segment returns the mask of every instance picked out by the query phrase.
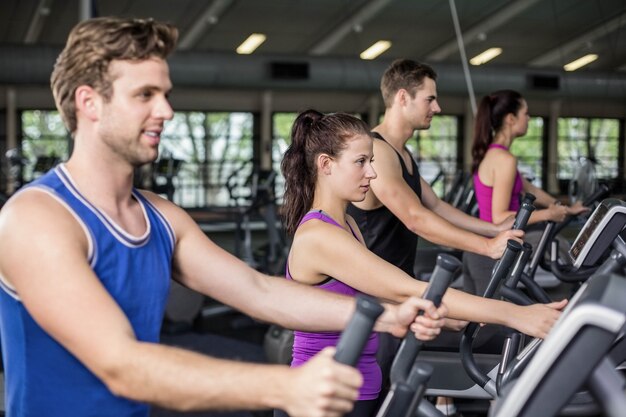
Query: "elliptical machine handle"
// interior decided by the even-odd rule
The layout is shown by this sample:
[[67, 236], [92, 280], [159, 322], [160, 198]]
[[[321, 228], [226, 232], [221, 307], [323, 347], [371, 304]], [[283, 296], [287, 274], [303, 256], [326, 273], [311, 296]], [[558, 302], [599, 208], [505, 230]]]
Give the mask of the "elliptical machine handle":
[[550, 270], [560, 281], [568, 283], [575, 283], [584, 281], [596, 272], [599, 266], [590, 267], [584, 268], [582, 267], [576, 271], [570, 266], [569, 268], [561, 266], [558, 260], [559, 244], [558, 240], [554, 240], [551, 242], [550, 263]]
[[[442, 298], [451, 282], [455, 272], [461, 267], [461, 262], [456, 258], [448, 254], [439, 254], [437, 257], [436, 265], [431, 276], [429, 285], [425, 291], [422, 298], [432, 301], [437, 308], [440, 305]], [[392, 384], [406, 380], [417, 356], [423, 345], [423, 342], [416, 339], [409, 331], [404, 338], [395, 356], [390, 373], [390, 379]], [[424, 313], [420, 310], [419, 315]]]
[[529, 193], [526, 193], [517, 214], [512, 228], [518, 230], [524, 230], [531, 214], [535, 209], [533, 203], [536, 198], [535, 196]]
[[[610, 196], [610, 190], [608, 186], [602, 183], [595, 192], [582, 202], [583, 206], [591, 208], [594, 203], [601, 201], [606, 198]], [[557, 224], [551, 236], [552, 238], [562, 231], [566, 226], [570, 224], [573, 219], [578, 216], [568, 216], [565, 220]], [[544, 269], [550, 269], [549, 266]], [[543, 263], [541, 267], [544, 267]]]
[[376, 319], [383, 313], [384, 309], [376, 300], [371, 297], [360, 294], [356, 297], [356, 309], [344, 331], [342, 333], [338, 342], [334, 358], [337, 362], [351, 366], [355, 366], [370, 335], [374, 326]]
[[590, 206], [597, 201], [600, 201], [610, 196], [610, 191], [609, 187], [605, 184], [600, 184], [597, 190], [591, 195], [586, 199], [583, 201], [583, 205], [586, 206]]

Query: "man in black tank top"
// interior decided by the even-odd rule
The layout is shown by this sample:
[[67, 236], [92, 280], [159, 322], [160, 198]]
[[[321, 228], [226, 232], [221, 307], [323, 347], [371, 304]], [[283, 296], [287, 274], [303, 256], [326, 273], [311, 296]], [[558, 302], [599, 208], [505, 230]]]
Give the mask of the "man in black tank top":
[[[410, 230], [384, 205], [371, 210], [362, 210], [351, 204], [348, 208], [348, 212], [358, 223], [368, 248], [384, 259], [400, 268], [408, 274], [413, 276], [415, 257], [418, 242], [417, 235]], [[399, 153], [398, 158], [402, 171], [402, 178], [415, 193], [417, 197], [421, 199], [421, 188], [419, 171], [416, 162], [411, 158], [410, 171]], [[384, 141], [385, 140], [379, 133], [374, 131], [373, 134], [376, 139]]]
[[[350, 205], [347, 211], [357, 222], [369, 249], [385, 260], [396, 265], [413, 277], [418, 235], [436, 244], [481, 254], [496, 259], [502, 255], [508, 239], [521, 240], [522, 231], [511, 231], [513, 217], [498, 226], [470, 216], [439, 199], [430, 186], [419, 174], [418, 168], [406, 144], [416, 131], [429, 129], [432, 117], [442, 111], [437, 102], [436, 83], [436, 73], [431, 67], [409, 60], [396, 60], [386, 69], [381, 81], [381, 90], [385, 106], [384, 120], [372, 130], [378, 139], [374, 141], [374, 160], [373, 165], [378, 177], [370, 182], [370, 189], [364, 201]], [[378, 359], [382, 370], [387, 373], [397, 346], [394, 341], [381, 337]]]
[[373, 129], [378, 139], [374, 141], [374, 166], [378, 177], [371, 181], [371, 188], [363, 202], [355, 203], [348, 208], [348, 213], [355, 218], [370, 250], [413, 275], [418, 235], [436, 244], [481, 254], [497, 259], [502, 255], [508, 239], [520, 240], [522, 232], [510, 230], [513, 222], [513, 217], [498, 225], [486, 222], [466, 214], [438, 198], [430, 186], [419, 174], [418, 168], [406, 144], [416, 131], [429, 129], [432, 117], [442, 111], [437, 102], [436, 83], [436, 72], [429, 66], [408, 60], [395, 60], [382, 76], [381, 89], [386, 108], [383, 121]]

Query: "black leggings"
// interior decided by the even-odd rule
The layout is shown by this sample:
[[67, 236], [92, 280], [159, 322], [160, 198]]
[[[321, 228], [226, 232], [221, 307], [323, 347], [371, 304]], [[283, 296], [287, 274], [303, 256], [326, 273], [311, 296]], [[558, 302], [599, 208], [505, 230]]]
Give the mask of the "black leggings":
[[[344, 415], [344, 417], [370, 417], [374, 415], [379, 400], [361, 400], [356, 402], [355, 402], [353, 410], [349, 413]], [[289, 417], [289, 415], [282, 410], [274, 410], [274, 417]]]
[[[463, 290], [468, 293], [483, 296], [491, 279], [491, 275], [496, 262], [496, 261], [488, 257], [472, 253], [466, 252], [463, 255], [463, 273], [464, 277], [463, 284]], [[494, 298], [498, 298], [494, 294]]]

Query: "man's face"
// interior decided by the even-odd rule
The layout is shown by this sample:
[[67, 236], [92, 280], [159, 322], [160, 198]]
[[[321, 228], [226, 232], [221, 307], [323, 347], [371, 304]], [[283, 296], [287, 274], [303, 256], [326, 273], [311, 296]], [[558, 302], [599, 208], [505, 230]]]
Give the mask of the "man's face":
[[441, 112], [437, 99], [436, 83], [432, 78], [425, 77], [422, 84], [416, 92], [414, 97], [410, 97], [408, 91], [405, 96], [403, 109], [406, 118], [411, 124], [414, 129], [429, 129], [433, 116]]
[[173, 111], [168, 100], [168, 95], [172, 87], [170, 82], [168, 64], [160, 58], [154, 57], [143, 61], [112, 61], [109, 67], [109, 72], [113, 77], [113, 93], [109, 102], [103, 102], [98, 133], [107, 149], [114, 155], [136, 167], [155, 160], [158, 155], [158, 147], [165, 120], [170, 120], [173, 116]]

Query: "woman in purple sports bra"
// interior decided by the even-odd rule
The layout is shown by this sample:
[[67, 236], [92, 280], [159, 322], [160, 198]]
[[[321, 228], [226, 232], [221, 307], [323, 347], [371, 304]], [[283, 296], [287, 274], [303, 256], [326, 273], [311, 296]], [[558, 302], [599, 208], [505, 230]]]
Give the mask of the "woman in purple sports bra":
[[[559, 222], [564, 220], [567, 215], [575, 215], [587, 210], [580, 202], [570, 207], [562, 204], [556, 199], [521, 176], [517, 168], [517, 159], [509, 150], [514, 139], [526, 135], [529, 119], [528, 106], [521, 94], [512, 90], [500, 90], [483, 97], [479, 104], [476, 117], [472, 150], [472, 164], [473, 180], [480, 219], [498, 224], [519, 210], [522, 193], [532, 193], [536, 198], [534, 205], [544, 208], [533, 211], [527, 224], [549, 221]], [[486, 288], [495, 261], [479, 255], [466, 253], [464, 257], [464, 276], [469, 278], [464, 281], [465, 290], [472, 293], [482, 294]]]
[[[356, 223], [346, 212], [349, 203], [363, 200], [369, 189], [370, 181], [376, 177], [373, 165], [373, 141], [368, 126], [359, 119], [347, 114], [337, 113], [325, 115], [312, 109], [299, 114], [293, 126], [291, 145], [285, 154], [281, 167], [285, 180], [283, 215], [287, 231], [294, 236], [288, 259], [286, 274], [288, 279], [327, 290], [352, 295], [361, 292], [396, 304], [412, 296], [421, 296], [427, 284], [414, 279], [400, 269], [388, 263], [367, 249]], [[545, 336], [559, 315], [558, 309], [564, 306], [562, 302], [549, 305], [539, 304], [523, 307], [500, 301], [477, 297], [449, 288], [444, 298], [450, 317], [461, 320], [502, 324], [539, 337]], [[381, 373], [375, 359], [378, 341], [377, 334], [372, 334], [357, 366], [365, 379], [351, 417], [367, 417], [374, 413], [381, 386]], [[299, 366], [327, 346], [336, 346], [339, 333], [295, 331], [292, 366]], [[442, 307], [434, 316], [425, 317], [420, 337], [428, 341], [439, 333], [446, 307]], [[283, 411], [275, 410], [275, 416], [284, 416]]]

